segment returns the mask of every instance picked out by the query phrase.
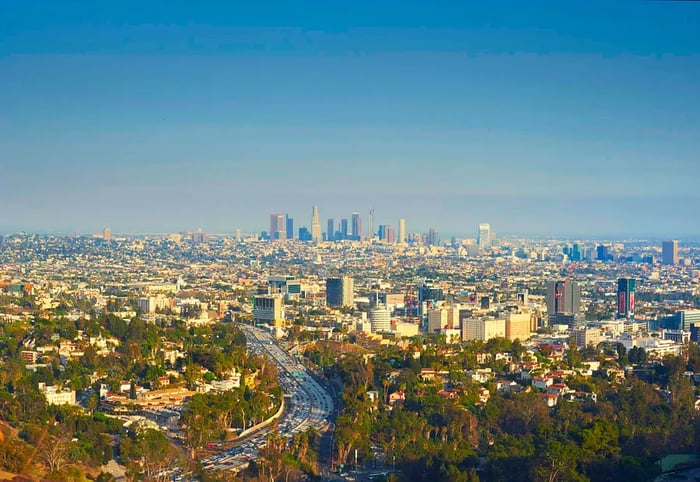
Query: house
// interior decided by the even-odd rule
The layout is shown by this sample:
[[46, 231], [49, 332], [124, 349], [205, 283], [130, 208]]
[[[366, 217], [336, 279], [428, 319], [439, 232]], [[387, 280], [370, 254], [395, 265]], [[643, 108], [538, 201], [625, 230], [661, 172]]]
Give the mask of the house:
[[477, 389], [477, 393], [479, 398], [480, 403], [484, 404], [487, 403], [490, 398], [490, 391], [484, 387], [480, 387]]
[[556, 406], [558, 401], [558, 395], [550, 393], [545, 393], [541, 395], [541, 396], [549, 408]]
[[440, 396], [445, 399], [454, 399], [458, 397], [458, 393], [452, 390], [441, 390], [436, 393]]
[[570, 391], [569, 387], [566, 384], [562, 383], [554, 383], [556, 384], [552, 384], [547, 387], [547, 393], [554, 394], [561, 396], [566, 393]]
[[474, 382], [481, 383], [485, 383], [492, 379], [494, 375], [490, 367], [481, 369], [473, 370], [466, 373]]
[[393, 406], [393, 405], [397, 403], [401, 403], [405, 401], [405, 395], [404, 391], [394, 391], [396, 392], [392, 392], [389, 396], [389, 405]]
[[545, 376], [543, 377], [537, 377], [532, 380], [532, 386], [537, 389], [544, 391], [546, 391], [550, 385], [554, 384], [554, 379], [550, 376]]

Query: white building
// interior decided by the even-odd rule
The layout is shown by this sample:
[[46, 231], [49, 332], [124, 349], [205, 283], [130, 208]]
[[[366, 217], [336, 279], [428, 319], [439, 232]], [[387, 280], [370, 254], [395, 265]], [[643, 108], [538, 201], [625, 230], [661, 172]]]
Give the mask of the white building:
[[505, 337], [506, 331], [506, 319], [462, 319], [462, 336], [463, 340], [480, 340], [484, 341], [498, 337]]
[[391, 315], [388, 309], [384, 307], [376, 307], [370, 310], [370, 321], [372, 333], [389, 332], [391, 329]]
[[76, 405], [76, 392], [68, 388], [60, 389], [55, 386], [48, 386], [41, 381], [38, 385], [39, 391], [44, 394], [49, 405]]

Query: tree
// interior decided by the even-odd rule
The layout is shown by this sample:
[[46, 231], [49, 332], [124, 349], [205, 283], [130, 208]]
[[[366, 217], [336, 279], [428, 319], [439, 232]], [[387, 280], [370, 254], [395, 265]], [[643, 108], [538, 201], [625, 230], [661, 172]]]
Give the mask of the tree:
[[41, 448], [41, 459], [46, 465], [49, 472], [56, 473], [62, 470], [68, 463], [68, 455], [71, 441], [69, 436], [65, 431], [59, 434], [50, 436], [46, 439], [44, 441]]

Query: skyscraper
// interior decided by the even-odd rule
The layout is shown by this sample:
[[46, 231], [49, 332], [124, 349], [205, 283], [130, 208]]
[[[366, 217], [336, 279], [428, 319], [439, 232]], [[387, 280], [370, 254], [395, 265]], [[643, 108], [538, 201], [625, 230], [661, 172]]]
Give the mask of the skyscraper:
[[574, 324], [574, 318], [579, 312], [581, 290], [577, 282], [567, 280], [567, 281], [548, 282], [547, 287], [547, 293], [546, 300], [550, 323], [559, 323]]
[[328, 278], [326, 281], [326, 302], [328, 306], [338, 307], [345, 306], [352, 306], [354, 302], [354, 280], [350, 277], [342, 277], [340, 278]]
[[330, 217], [327, 221], [327, 235], [326, 239], [329, 241], [333, 241], [334, 240], [335, 232], [334, 219]]
[[491, 231], [490, 224], [486, 223], [480, 223], [479, 226], [478, 244], [481, 249], [486, 249], [491, 247]]
[[287, 239], [294, 239], [294, 222], [293, 218], [292, 218], [287, 215], [286, 216], [286, 235]]
[[662, 263], [666, 265], [676, 265], [679, 263], [678, 244], [678, 240], [673, 240], [671, 241], [666, 241], [662, 242]]
[[360, 214], [356, 212], [352, 214], [351, 239], [356, 240], [362, 240], [362, 230]]
[[311, 231], [311, 238], [312, 242], [322, 242], [322, 234], [319, 214], [317, 206], [313, 206], [312, 210]]
[[399, 229], [398, 242], [402, 244], [406, 244], [406, 231], [405, 220], [406, 219], [403, 218], [399, 219]]
[[431, 246], [439, 244], [436, 230], [434, 228], [430, 228], [427, 235], [426, 244], [429, 246]]
[[111, 229], [109, 228], [104, 228], [103, 234], [103, 238], [104, 240], [109, 241], [111, 240]]
[[270, 240], [282, 240], [286, 239], [286, 223], [285, 216], [281, 214], [277, 213], [270, 214], [270, 229], [269, 236]]
[[340, 231], [340, 235], [341, 239], [347, 239], [348, 237], [348, 219], [346, 218], [342, 218], [341, 221]]
[[386, 225], [384, 228], [384, 240], [389, 243], [393, 244], [396, 242], [395, 235], [395, 231], [393, 226], [391, 225]]
[[632, 318], [634, 315], [634, 308], [635, 300], [634, 298], [636, 279], [620, 278], [618, 281], [617, 300], [618, 300], [617, 318]]
[[371, 240], [374, 236], [374, 210], [371, 206], [369, 210], [368, 223], [368, 230], [367, 239]]

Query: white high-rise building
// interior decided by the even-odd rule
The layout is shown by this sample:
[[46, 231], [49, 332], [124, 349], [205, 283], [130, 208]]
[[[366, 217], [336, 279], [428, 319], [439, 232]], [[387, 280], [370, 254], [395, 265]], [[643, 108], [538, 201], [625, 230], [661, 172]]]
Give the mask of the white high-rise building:
[[390, 312], [388, 308], [382, 306], [378, 306], [370, 310], [370, 314], [369, 315], [372, 333], [387, 332], [391, 331], [391, 316]]
[[406, 219], [403, 218], [399, 219], [399, 230], [398, 243], [403, 244], [407, 243], [406, 242], [406, 231], [405, 220]]
[[479, 223], [479, 229], [478, 244], [481, 249], [486, 249], [491, 247], [491, 231], [490, 224], [486, 223]]
[[506, 319], [462, 319], [462, 338], [465, 340], [479, 340], [486, 341], [492, 338], [501, 337], [505, 337], [506, 333]]
[[311, 229], [311, 236], [312, 242], [320, 242], [323, 240], [319, 214], [317, 206], [313, 206], [312, 212]]

